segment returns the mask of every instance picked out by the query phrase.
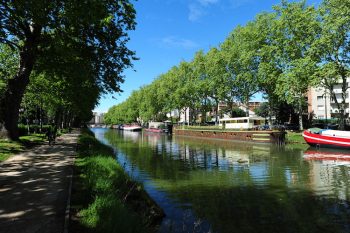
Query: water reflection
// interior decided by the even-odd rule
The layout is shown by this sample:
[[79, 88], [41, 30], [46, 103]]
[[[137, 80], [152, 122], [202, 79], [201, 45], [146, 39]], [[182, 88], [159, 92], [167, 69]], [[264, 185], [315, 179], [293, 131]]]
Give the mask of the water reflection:
[[306, 152], [296, 149], [288, 149], [267, 145], [258, 145], [215, 140], [199, 139], [187, 137], [171, 137], [163, 135], [100, 130], [95, 129], [96, 137], [114, 147], [119, 161], [132, 176], [144, 183], [146, 189], [150, 194], [164, 209], [167, 215], [161, 227], [160, 232], [349, 232], [349, 221], [350, 213], [348, 204], [349, 198], [349, 167], [341, 165], [335, 166], [305, 158]]

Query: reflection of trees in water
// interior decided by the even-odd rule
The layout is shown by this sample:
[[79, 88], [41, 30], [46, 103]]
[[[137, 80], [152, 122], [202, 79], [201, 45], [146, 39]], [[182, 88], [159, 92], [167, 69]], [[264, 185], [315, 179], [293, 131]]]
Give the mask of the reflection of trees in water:
[[[223, 141], [198, 140], [187, 137], [170, 141], [163, 137], [159, 137], [155, 140], [149, 136], [137, 141], [127, 139], [120, 135], [108, 132], [105, 136], [111, 144], [127, 155], [129, 160], [140, 169], [146, 171], [155, 181], [160, 188], [167, 191], [174, 199], [184, 203], [191, 203], [193, 209], [200, 218], [207, 219], [212, 225], [214, 231], [223, 232], [346, 232], [341, 230], [341, 226], [348, 227], [350, 217], [348, 205], [349, 195], [349, 170], [344, 167], [339, 168], [315, 169], [317, 164], [304, 161], [300, 150], [288, 150], [280, 147], [268, 146], [260, 146], [249, 144], [234, 144]], [[250, 163], [237, 163], [238, 158], [246, 158]], [[328, 193], [319, 193], [318, 190], [326, 189]], [[316, 178], [317, 175], [324, 178]], [[315, 184], [319, 185], [317, 190]], [[342, 196], [342, 201], [338, 200]]]
[[190, 193], [187, 188], [176, 190], [177, 196], [181, 201], [192, 203], [193, 208], [198, 216], [207, 220], [211, 223], [214, 232], [297, 232], [295, 233], [305, 232], [309, 233], [316, 232], [345, 232], [349, 224], [350, 215], [349, 210], [335, 200], [315, 196], [313, 193], [305, 191], [291, 192], [279, 186], [273, 186], [263, 189], [252, 186], [236, 186], [230, 187], [224, 186], [208, 187], [203, 185], [201, 186], [192, 186]]

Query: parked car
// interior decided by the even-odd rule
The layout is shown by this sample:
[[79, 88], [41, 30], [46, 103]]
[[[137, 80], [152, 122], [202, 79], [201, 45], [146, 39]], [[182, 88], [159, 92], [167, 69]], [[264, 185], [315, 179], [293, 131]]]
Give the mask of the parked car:
[[299, 126], [296, 124], [292, 124], [286, 123], [288, 124], [284, 124], [285, 131], [286, 130], [299, 130]]

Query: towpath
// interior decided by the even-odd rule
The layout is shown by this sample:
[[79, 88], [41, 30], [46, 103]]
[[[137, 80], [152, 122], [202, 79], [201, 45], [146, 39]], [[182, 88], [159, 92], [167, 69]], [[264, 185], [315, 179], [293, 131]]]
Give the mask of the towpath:
[[63, 135], [56, 140], [56, 144], [52, 146], [46, 144], [35, 147], [15, 156], [0, 164], [0, 233], [61, 233], [65, 231], [66, 218], [67, 214], [66, 211], [70, 189], [72, 171], [77, 139], [80, 132], [77, 131], [70, 134]]

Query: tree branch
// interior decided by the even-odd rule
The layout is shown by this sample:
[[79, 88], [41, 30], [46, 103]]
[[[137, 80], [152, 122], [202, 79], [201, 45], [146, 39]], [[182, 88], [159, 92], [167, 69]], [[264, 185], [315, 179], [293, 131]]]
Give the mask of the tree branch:
[[14, 50], [19, 49], [20, 49], [20, 46], [14, 42], [6, 39], [4, 38], [0, 38], [0, 43], [3, 43], [7, 45], [12, 49]]

